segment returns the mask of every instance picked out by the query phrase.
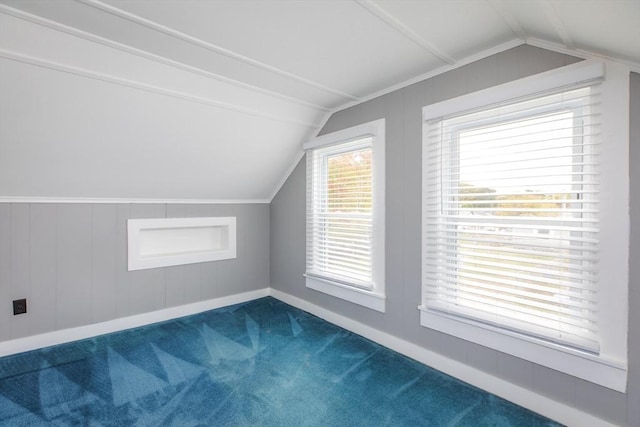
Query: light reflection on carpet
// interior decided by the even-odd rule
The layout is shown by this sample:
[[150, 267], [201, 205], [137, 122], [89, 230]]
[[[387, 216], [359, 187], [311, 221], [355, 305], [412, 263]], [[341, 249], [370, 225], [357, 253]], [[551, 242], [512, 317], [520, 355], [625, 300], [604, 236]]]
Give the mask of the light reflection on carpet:
[[376, 344], [272, 298], [262, 299], [175, 320], [21, 354], [0, 358], [0, 426], [68, 425], [142, 426], [389, 426], [558, 426], [550, 420], [443, 374]]

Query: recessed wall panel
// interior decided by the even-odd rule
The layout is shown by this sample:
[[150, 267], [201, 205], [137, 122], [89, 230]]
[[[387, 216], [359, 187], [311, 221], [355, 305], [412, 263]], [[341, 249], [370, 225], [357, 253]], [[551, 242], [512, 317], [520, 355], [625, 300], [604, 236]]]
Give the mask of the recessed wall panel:
[[172, 218], [150, 219], [129, 219], [128, 224], [128, 271], [229, 259], [236, 258], [236, 217], [206, 217], [204, 218]]

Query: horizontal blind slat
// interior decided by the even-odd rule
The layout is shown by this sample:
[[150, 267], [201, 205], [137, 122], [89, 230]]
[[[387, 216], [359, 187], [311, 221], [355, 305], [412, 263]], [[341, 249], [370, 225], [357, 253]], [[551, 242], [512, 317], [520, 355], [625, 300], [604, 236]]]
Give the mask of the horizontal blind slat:
[[592, 350], [597, 349], [597, 328], [599, 229], [599, 127], [598, 94], [594, 85], [541, 95], [537, 98], [522, 99], [426, 122], [423, 173], [423, 276], [425, 305], [556, 341], [581, 346]]
[[[575, 290], [580, 289], [574, 286], [574, 292], [562, 292], [560, 284], [554, 283], [559, 289], [557, 293], [549, 289], [542, 289], [541, 284], [546, 283], [531, 277], [529, 278], [518, 276], [512, 276], [518, 280], [511, 280], [479, 274], [474, 274], [477, 270], [470, 269], [468, 270], [459, 270], [452, 274], [456, 280], [448, 282], [444, 279], [446, 284], [453, 288], [453, 292], [458, 289], [457, 285], [460, 284], [472, 285], [481, 288], [491, 289], [497, 291], [501, 289], [505, 297], [513, 294], [528, 295], [532, 301], [536, 300], [555, 301], [561, 295], [567, 296], [571, 295], [576, 299], [573, 301], [567, 300], [565, 305], [579, 307], [587, 301], [591, 301], [591, 298], [596, 298], [595, 293], [590, 296], [583, 292], [579, 295]], [[440, 272], [437, 277], [442, 278], [448, 275], [444, 272]], [[537, 286], [529, 286], [527, 281], [535, 282]], [[554, 298], [548, 295], [553, 292]], [[442, 283], [438, 285], [447, 288]], [[547, 283], [547, 285], [553, 285], [553, 283]], [[497, 295], [495, 299], [501, 299]]]
[[368, 137], [351, 142], [313, 149], [307, 157], [307, 222], [306, 267], [307, 273], [344, 283], [354, 283], [358, 286], [372, 282], [372, 194], [373, 187], [372, 138]]
[[[504, 303], [495, 303], [493, 299], [489, 298], [485, 298], [479, 295], [466, 294], [450, 297], [452, 300], [458, 300], [466, 302], [466, 306], [449, 302], [452, 311], [456, 306], [462, 308], [474, 308], [480, 317], [488, 318], [496, 315], [506, 319], [518, 320], [524, 323], [533, 324], [549, 328], [552, 324], [556, 330], [572, 331], [581, 330], [582, 334], [596, 334], [598, 331], [595, 323], [597, 318], [596, 314], [588, 314], [580, 313], [572, 317], [568, 311], [563, 312], [563, 316], [553, 315], [548, 315], [536, 307], [525, 307], [521, 305]], [[440, 294], [440, 302], [447, 302]], [[563, 310], [558, 309], [553, 311], [559, 312]]]
[[[504, 275], [526, 279], [530, 277], [539, 277], [539, 280], [549, 285], [560, 285], [563, 283], [570, 283], [574, 281], [594, 280], [594, 275], [598, 272], [594, 265], [591, 269], [585, 268], [581, 269], [579, 273], [571, 273], [569, 266], [563, 264], [557, 269], [550, 268], [545, 264], [540, 263], [541, 268], [529, 267], [514, 263], [510, 264], [506, 260], [501, 262], [493, 262], [478, 258], [472, 255], [450, 256], [443, 255], [433, 260], [427, 259], [424, 265], [436, 268], [440, 266], [465, 266], [468, 268], [476, 268], [480, 271], [489, 272], [499, 276]], [[522, 274], [526, 272], [530, 275]], [[583, 286], [580, 282], [578, 286]]]
[[503, 253], [510, 254], [515, 254], [527, 257], [530, 256], [530, 259], [536, 259], [540, 258], [544, 259], [551, 257], [560, 258], [568, 260], [596, 262], [598, 261], [597, 254], [587, 255], [576, 255], [569, 253], [564, 253], [561, 257], [555, 252], [545, 252], [542, 250], [533, 250], [530, 248], [525, 248], [499, 247], [499, 248], [488, 246], [464, 244], [459, 244], [458, 247], [462, 249], [480, 250], [489, 253], [494, 253], [498, 256]]
[[523, 319], [515, 319], [518, 316], [508, 317], [497, 314], [492, 316], [487, 316], [477, 310], [469, 307], [463, 307], [457, 306], [436, 300], [430, 300], [427, 305], [430, 309], [457, 316], [474, 320], [481, 319], [481, 323], [485, 323], [503, 329], [507, 329], [563, 345], [567, 345], [587, 351], [597, 352], [599, 348], [597, 340], [597, 336], [593, 331], [585, 330], [581, 328], [577, 329], [568, 325], [563, 328], [546, 327], [532, 321], [527, 321]]

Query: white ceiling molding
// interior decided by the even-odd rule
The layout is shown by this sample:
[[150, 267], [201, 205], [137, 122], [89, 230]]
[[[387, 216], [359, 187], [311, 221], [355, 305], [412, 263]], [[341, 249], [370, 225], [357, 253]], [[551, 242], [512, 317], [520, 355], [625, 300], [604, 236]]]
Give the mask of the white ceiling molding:
[[99, 44], [166, 65], [185, 71], [200, 75], [208, 78], [277, 98], [293, 103], [316, 109], [325, 112], [330, 111], [329, 108], [310, 102], [233, 79], [177, 61], [167, 58], [93, 34], [41, 17], [14, 8], [0, 3], [0, 13], [1, 13], [45, 27]]
[[120, 201], [209, 200], [271, 200], [300, 159], [302, 142], [315, 135], [330, 114], [520, 45], [526, 44], [582, 58], [604, 58], [622, 63], [640, 73], [640, 2], [636, 0], [528, 0], [455, 0], [404, 1], [386, 0], [316, 1], [258, 0], [162, 0], [0, 0], [0, 66], [3, 72], [1, 106], [7, 119], [0, 129], [0, 196], [47, 196], [103, 198]]
[[332, 113], [337, 112], [361, 103], [387, 94], [419, 82], [436, 76], [471, 63], [516, 47], [525, 44], [525, 40], [515, 39], [510, 41], [462, 59], [458, 60], [455, 65], [446, 65], [432, 71], [420, 75], [405, 81], [376, 92], [360, 100], [347, 103], [333, 109]]
[[640, 73], [640, 62], [629, 61], [598, 53], [593, 52], [583, 49], [569, 49], [564, 45], [535, 38], [528, 38], [526, 44], [537, 47], [573, 56], [584, 59], [603, 59], [623, 64], [627, 66], [631, 72]]
[[522, 39], [526, 41], [527, 35], [519, 21], [515, 18], [503, 4], [500, 0], [486, 0], [493, 8], [496, 12], [510, 28], [515, 35]]
[[371, 0], [354, 0], [354, 1], [400, 33], [421, 47], [433, 56], [435, 56], [443, 62], [450, 65], [454, 65], [456, 61], [454, 58], [442, 51], [437, 47], [423, 38], [410, 28]]
[[126, 199], [104, 198], [94, 198], [44, 197], [10, 197], [0, 196], [0, 203], [27, 203], [50, 204], [145, 204], [269, 204], [272, 200], [262, 199], [143, 199]]
[[460, 60], [454, 65], [447, 65], [430, 72], [421, 75], [384, 89], [363, 98], [359, 101], [350, 102], [335, 108], [330, 113], [334, 113], [370, 100], [433, 77], [482, 59], [518, 46], [525, 44], [584, 59], [604, 59], [624, 64], [629, 67], [630, 71], [640, 74], [640, 63], [631, 62], [605, 55], [595, 53], [580, 49], [570, 49], [563, 45], [534, 38], [529, 37], [526, 41], [517, 39]]
[[355, 100], [360, 99], [354, 95], [332, 88], [293, 73], [278, 68], [253, 59], [211, 43], [197, 38], [126, 11], [104, 3], [98, 0], [75, 0], [75, 1], [95, 8], [154, 30], [208, 50], [231, 58], [296, 81], [346, 99]]
[[566, 28], [562, 22], [558, 14], [555, 10], [551, 3], [547, 0], [538, 0], [538, 2], [560, 38], [563, 42], [566, 47], [571, 50], [576, 50], [576, 46], [574, 42], [570, 36]]
[[4, 49], [0, 49], [0, 57], [11, 60], [83, 77], [119, 85], [188, 101], [237, 112], [304, 127], [317, 129], [319, 125], [315, 123], [300, 121], [278, 116], [261, 111], [197, 96], [191, 94], [170, 90], [134, 81], [81, 68], [62, 64], [8, 51]]

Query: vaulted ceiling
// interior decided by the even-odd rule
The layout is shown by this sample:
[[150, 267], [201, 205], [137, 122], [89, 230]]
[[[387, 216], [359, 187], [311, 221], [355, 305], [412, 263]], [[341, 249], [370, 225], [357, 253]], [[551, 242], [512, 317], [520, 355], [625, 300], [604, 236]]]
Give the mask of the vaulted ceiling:
[[134, 199], [199, 199], [270, 200], [301, 151], [301, 143], [314, 135], [331, 112], [401, 86], [524, 43], [585, 57], [603, 56], [627, 63], [634, 71], [640, 71], [640, 0], [209, 0], [0, 0], [0, 197], [80, 197]]

